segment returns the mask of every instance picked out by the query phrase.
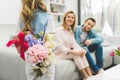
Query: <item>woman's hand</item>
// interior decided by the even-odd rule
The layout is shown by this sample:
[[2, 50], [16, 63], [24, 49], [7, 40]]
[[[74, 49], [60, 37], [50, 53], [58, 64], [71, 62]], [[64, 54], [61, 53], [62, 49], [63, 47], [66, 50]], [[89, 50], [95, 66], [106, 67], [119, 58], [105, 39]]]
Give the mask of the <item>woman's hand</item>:
[[84, 56], [86, 53], [87, 52], [83, 49], [79, 49], [81, 50], [78, 50], [77, 54], [80, 56]]
[[74, 49], [69, 51], [70, 54], [74, 54], [80, 56], [84, 56], [86, 53], [87, 52], [83, 49]]

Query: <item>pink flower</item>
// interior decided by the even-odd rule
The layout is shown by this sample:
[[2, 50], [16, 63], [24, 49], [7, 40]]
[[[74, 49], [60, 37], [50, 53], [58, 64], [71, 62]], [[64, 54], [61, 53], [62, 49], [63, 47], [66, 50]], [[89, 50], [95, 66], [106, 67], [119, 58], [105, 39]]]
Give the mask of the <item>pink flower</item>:
[[28, 61], [31, 63], [36, 63], [44, 61], [42, 60], [46, 58], [47, 58], [49, 53], [48, 48], [43, 45], [39, 44], [37, 44], [33, 46], [28, 48], [27, 52], [26, 52], [28, 56]]
[[120, 52], [120, 47], [118, 47], [118, 51]]
[[111, 52], [110, 53], [111, 58], [112, 57], [116, 56], [115, 55], [113, 51]]

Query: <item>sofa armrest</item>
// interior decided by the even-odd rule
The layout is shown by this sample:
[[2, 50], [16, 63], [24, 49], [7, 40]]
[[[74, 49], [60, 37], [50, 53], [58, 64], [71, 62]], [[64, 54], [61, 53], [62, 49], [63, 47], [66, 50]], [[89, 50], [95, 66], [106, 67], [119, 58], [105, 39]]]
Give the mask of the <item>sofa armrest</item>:
[[109, 42], [113, 45], [120, 45], [120, 36], [108, 36], [108, 38]]
[[20, 58], [18, 53], [17, 52], [15, 47], [8, 47], [1, 45], [0, 48], [0, 72], [1, 70], [0, 76], [0, 80], [26, 80], [25, 68], [25, 64], [23, 60]]

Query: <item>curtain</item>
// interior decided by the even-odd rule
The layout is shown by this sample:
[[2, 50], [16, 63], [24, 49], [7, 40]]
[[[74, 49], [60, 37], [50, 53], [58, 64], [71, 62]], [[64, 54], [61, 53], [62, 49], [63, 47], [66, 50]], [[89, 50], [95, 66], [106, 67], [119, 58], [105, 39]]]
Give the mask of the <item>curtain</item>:
[[108, 22], [112, 30], [115, 35], [118, 34], [120, 34], [120, 5], [119, 7], [120, 1], [118, 0], [81, 0], [81, 22], [82, 24], [85, 20], [86, 19], [89, 17], [92, 17], [96, 19], [96, 27], [95, 25], [94, 30], [101, 32], [104, 26], [106, 20]]

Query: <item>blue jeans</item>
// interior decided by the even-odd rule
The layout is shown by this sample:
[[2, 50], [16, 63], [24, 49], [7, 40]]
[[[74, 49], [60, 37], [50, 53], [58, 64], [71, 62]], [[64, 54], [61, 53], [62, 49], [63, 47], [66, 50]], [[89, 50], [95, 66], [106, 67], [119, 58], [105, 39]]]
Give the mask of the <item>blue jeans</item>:
[[[90, 66], [94, 72], [96, 72], [101, 68], [103, 67], [103, 49], [101, 44], [94, 44], [92, 45], [91, 45], [87, 47], [88, 46], [83, 46], [83, 47], [86, 51], [86, 56]], [[90, 52], [94, 52], [95, 50], [95, 54], [96, 64], [94, 61], [90, 53]]]

